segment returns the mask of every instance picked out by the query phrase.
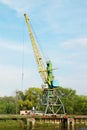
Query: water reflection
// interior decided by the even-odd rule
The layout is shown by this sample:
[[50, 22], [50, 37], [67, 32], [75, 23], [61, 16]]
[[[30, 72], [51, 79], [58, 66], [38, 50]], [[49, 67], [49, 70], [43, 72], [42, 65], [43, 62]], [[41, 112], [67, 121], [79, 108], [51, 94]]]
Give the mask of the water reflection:
[[87, 127], [78, 127], [80, 128], [75, 130], [87, 130]]
[[75, 126], [67, 126], [65, 127], [61, 127], [58, 129], [56, 130], [77, 130], [73, 127]]
[[67, 130], [74, 130], [74, 126], [68, 126]]
[[[74, 129], [76, 128], [69, 126], [71, 127], [66, 127], [60, 126], [62, 127], [56, 126], [51, 127], [53, 126], [50, 127], [50, 126], [45, 127], [47, 126], [43, 127], [45, 126], [41, 127], [35, 128], [35, 130], [80, 130], [78, 129]], [[82, 130], [84, 129], [79, 129]], [[87, 130], [87, 129], [86, 128], [86, 130]]]
[[[37, 128], [36, 126], [34, 130], [87, 130], [87, 127], [83, 126], [85, 127], [79, 127], [67, 126], [65, 127], [61, 126], [63, 127], [53, 126], [38, 126]], [[12, 127], [14, 128], [4, 128], [0, 129], [1, 130], [28, 130], [26, 129], [20, 128], [16, 128]]]
[[77, 126], [68, 126], [66, 127], [62, 127], [58, 129], [53, 129], [56, 130], [87, 130], [87, 127], [83, 126], [75, 127]]

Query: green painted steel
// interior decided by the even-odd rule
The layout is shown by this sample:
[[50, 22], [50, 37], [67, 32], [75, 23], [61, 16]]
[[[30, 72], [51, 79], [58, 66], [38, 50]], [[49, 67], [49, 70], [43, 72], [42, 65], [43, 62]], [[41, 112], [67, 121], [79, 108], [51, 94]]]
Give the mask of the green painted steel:
[[48, 87], [51, 88], [53, 88], [53, 83], [52, 85], [53, 81], [53, 72], [52, 65], [51, 61], [47, 61], [46, 65], [47, 63], [47, 82], [48, 80], [47, 84], [48, 82]]

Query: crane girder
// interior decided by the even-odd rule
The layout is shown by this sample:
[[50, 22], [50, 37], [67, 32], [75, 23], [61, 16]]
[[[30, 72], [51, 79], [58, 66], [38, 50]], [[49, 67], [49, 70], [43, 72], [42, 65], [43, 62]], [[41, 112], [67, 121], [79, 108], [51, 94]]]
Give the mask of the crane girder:
[[44, 83], [48, 82], [47, 81], [47, 72], [45, 71], [46, 69], [45, 65], [44, 65], [40, 51], [38, 48], [37, 43], [36, 41], [33, 33], [30, 25], [29, 19], [27, 15], [28, 14], [24, 14], [25, 19], [28, 27], [29, 34], [32, 45], [35, 57], [37, 63], [38, 69]]

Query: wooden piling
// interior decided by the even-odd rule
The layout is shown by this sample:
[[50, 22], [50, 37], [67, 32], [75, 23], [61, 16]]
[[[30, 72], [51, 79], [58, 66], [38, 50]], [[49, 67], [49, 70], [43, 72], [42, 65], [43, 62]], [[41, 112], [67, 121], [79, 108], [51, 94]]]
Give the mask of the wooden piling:
[[74, 118], [67, 118], [67, 125], [68, 129], [72, 128], [73, 130], [74, 126]]
[[33, 118], [27, 118], [27, 130], [29, 130], [34, 129], [35, 125], [35, 119]]

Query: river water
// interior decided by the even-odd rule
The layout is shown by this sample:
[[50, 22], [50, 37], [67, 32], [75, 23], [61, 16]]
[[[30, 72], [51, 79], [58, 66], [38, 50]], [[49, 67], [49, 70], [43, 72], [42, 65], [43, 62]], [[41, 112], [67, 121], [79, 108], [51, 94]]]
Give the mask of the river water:
[[40, 128], [36, 128], [35, 130], [87, 130], [87, 127], [77, 127], [65, 128], [53, 127], [44, 127]]
[[[34, 130], [87, 130], [87, 127], [83, 126], [85, 127], [78, 127], [64, 128], [59, 127], [55, 126], [57, 127], [52, 126], [54, 127], [47, 126], [43, 127], [45, 126], [41, 127], [42, 126], [34, 128]], [[1, 129], [0, 127], [0, 130], [26, 130], [28, 129], [18, 128], [5, 128]]]

